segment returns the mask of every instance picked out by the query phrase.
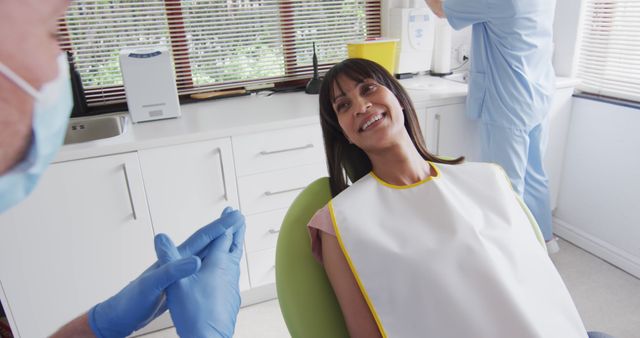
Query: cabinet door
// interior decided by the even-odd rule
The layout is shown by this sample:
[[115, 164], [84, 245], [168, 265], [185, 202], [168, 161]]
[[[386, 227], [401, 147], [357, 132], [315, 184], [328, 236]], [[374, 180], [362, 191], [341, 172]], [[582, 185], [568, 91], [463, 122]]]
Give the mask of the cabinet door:
[[0, 295], [7, 312], [12, 318], [14, 334], [20, 337], [46, 337], [67, 322], [118, 291], [137, 276], [155, 260], [153, 237], [138, 160], [135, 153], [122, 154], [54, 164], [48, 169], [34, 193], [24, 202], [0, 216], [0, 281], [4, 293]]
[[424, 126], [425, 140], [427, 144], [428, 150], [440, 156], [451, 157], [465, 156], [468, 161], [480, 161], [481, 142], [480, 126], [477, 121], [468, 118], [465, 114], [465, 104], [455, 104], [444, 106], [430, 107], [426, 109], [426, 119]]
[[[199, 228], [218, 218], [226, 206], [238, 207], [238, 197], [235, 176], [235, 171], [231, 149], [230, 139], [220, 139], [138, 151], [154, 229], [156, 233], [166, 233], [178, 245]], [[244, 290], [249, 288], [246, 266], [243, 256], [240, 288]]]

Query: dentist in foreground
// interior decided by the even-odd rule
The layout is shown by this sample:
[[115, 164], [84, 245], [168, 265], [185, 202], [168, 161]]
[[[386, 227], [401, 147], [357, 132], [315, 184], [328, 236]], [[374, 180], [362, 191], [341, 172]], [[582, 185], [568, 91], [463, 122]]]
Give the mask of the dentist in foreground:
[[[51, 337], [124, 337], [141, 328], [169, 308], [177, 333], [182, 337], [232, 337], [240, 303], [238, 283], [240, 262], [245, 227], [244, 218], [238, 211], [226, 208], [219, 219], [197, 231], [177, 248], [166, 235], [158, 234], [155, 239], [157, 261], [118, 293], [62, 327]], [[0, 96], [0, 214], [24, 200], [35, 187], [41, 175], [62, 145], [72, 106], [71, 88], [66, 60], [59, 48], [56, 38], [57, 18], [64, 14], [69, 0], [38, 1], [34, 0], [5, 0], [0, 2]]]

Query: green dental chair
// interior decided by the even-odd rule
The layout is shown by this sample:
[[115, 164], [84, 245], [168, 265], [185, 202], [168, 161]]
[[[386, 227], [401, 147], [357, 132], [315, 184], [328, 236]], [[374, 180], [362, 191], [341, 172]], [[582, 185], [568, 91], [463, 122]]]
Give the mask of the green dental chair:
[[331, 197], [328, 178], [324, 177], [313, 182], [299, 194], [290, 207], [284, 219], [279, 235], [276, 251], [276, 286], [281, 312], [292, 338], [337, 338], [349, 336], [340, 308], [332, 288], [322, 266], [312, 257], [310, 242], [307, 225], [312, 216], [328, 202]]

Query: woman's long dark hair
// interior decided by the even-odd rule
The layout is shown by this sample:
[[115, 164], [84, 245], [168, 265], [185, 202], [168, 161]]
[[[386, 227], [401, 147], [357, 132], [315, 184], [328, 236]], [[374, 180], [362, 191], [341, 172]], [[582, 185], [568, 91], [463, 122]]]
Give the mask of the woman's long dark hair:
[[334, 90], [339, 75], [343, 75], [356, 82], [360, 82], [366, 79], [372, 79], [390, 90], [398, 100], [403, 110], [405, 127], [416, 149], [425, 160], [440, 163], [457, 164], [463, 161], [464, 157], [448, 160], [438, 158], [427, 151], [414, 107], [407, 93], [399, 83], [386, 69], [374, 62], [365, 59], [351, 58], [338, 63], [326, 73], [319, 94], [320, 115], [330, 180], [331, 193], [334, 197], [348, 187], [347, 177], [354, 183], [372, 170], [372, 165], [366, 153], [355, 145], [349, 143], [338, 122], [337, 115], [333, 108]]

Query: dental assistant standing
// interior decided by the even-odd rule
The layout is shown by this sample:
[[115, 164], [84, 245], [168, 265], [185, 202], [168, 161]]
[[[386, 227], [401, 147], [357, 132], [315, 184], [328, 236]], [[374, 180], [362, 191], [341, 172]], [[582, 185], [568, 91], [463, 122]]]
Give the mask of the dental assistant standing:
[[543, 165], [543, 161], [548, 135], [548, 114], [555, 88], [552, 61], [552, 28], [555, 6], [555, 0], [439, 0], [424, 0], [436, 15], [447, 20], [456, 31], [472, 24], [472, 50], [469, 88], [465, 113], [471, 118], [480, 120], [482, 127], [482, 156], [484, 161], [497, 163], [505, 169], [516, 192], [523, 197], [525, 202], [535, 217], [547, 242], [553, 239], [548, 181]]
[[[158, 234], [155, 239], [157, 261], [114, 296], [98, 304], [54, 333], [52, 337], [124, 337], [141, 328], [168, 309], [180, 337], [232, 337], [240, 303], [238, 283], [239, 269], [245, 225], [243, 215], [227, 207], [221, 217], [197, 231], [177, 248], [166, 235]], [[69, 0], [2, 0], [0, 4], [0, 214], [19, 203], [30, 194], [62, 144], [72, 106], [71, 89], [65, 55], [61, 53], [56, 39], [57, 20], [66, 10]], [[43, 282], [57, 276], [43, 276]]]

